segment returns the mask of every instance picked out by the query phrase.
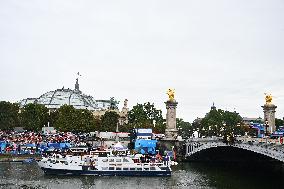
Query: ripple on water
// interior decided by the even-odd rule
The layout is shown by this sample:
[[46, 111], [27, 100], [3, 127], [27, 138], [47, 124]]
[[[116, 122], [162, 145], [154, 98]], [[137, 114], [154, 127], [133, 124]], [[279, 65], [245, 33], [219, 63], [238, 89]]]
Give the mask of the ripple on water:
[[118, 188], [123, 189], [145, 189], [149, 188], [154, 189], [169, 189], [167, 188], [178, 189], [186, 188], [195, 189], [211, 189], [205, 176], [193, 170], [184, 169], [181, 167], [173, 171], [172, 177], [104, 177], [82, 176], [45, 176], [38, 166], [35, 164], [7, 163], [1, 163], [0, 168], [0, 188], [11, 189], [16, 189], [20, 188], [29, 189], [58, 189], [56, 188], [65, 189], [114, 189]]

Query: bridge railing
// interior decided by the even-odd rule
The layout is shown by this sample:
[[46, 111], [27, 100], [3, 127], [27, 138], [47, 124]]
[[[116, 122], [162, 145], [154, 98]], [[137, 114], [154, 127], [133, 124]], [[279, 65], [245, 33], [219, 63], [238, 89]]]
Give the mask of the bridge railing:
[[223, 138], [219, 137], [213, 137], [211, 138], [196, 138], [187, 140], [186, 147], [186, 156], [189, 156], [199, 151], [210, 148], [221, 146], [231, 146], [255, 152], [256, 153], [262, 154], [281, 161], [284, 162], [284, 145], [280, 145], [282, 144], [276, 141], [278, 140], [261, 139], [257, 138], [241, 137], [237, 137], [233, 143], [225, 143], [223, 142]]

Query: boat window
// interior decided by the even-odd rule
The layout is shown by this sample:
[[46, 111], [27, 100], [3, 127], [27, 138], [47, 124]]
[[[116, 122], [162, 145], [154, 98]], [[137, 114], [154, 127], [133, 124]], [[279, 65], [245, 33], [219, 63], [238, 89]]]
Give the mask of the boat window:
[[128, 170], [128, 168], [123, 168], [123, 170]]
[[102, 170], [108, 170], [108, 167], [102, 167]]
[[142, 171], [142, 168], [137, 168], [138, 171]]
[[101, 161], [105, 162], [108, 162], [108, 159], [104, 159]]
[[121, 170], [121, 167], [116, 167], [116, 170]]
[[114, 162], [114, 159], [109, 159], [109, 162]]
[[150, 169], [148, 168], [144, 168], [145, 171], [148, 171]]
[[114, 170], [114, 167], [109, 167], [109, 170]]
[[121, 162], [121, 159], [116, 159], [116, 162]]
[[123, 162], [129, 162], [129, 160], [125, 158], [123, 158]]
[[135, 170], [135, 168], [130, 168], [130, 170]]
[[156, 168], [154, 167], [150, 167], [150, 170], [156, 170]]

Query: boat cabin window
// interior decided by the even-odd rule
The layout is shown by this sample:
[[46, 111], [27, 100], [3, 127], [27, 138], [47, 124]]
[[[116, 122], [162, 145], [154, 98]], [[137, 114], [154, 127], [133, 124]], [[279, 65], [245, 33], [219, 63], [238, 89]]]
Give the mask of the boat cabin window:
[[126, 167], [124, 167], [123, 170], [128, 170], [128, 168]]
[[139, 159], [133, 159], [134, 163], [139, 163]]
[[144, 168], [144, 170], [148, 171], [150, 169], [148, 168]]
[[137, 168], [138, 171], [142, 171], [142, 168]]
[[116, 170], [121, 170], [121, 167], [116, 167]]
[[129, 160], [125, 158], [123, 158], [123, 162], [129, 162]]
[[108, 167], [102, 167], [102, 170], [108, 170]]
[[101, 161], [105, 162], [108, 162], [108, 159], [104, 159]]
[[97, 155], [99, 157], [106, 157], [111, 154], [110, 153], [109, 151], [93, 151], [89, 153], [92, 155]]
[[116, 162], [121, 162], [121, 159], [116, 159]]
[[154, 167], [150, 167], [150, 170], [156, 170], [156, 168]]
[[134, 168], [130, 168], [131, 171], [132, 169], [132, 171], [136, 169]]
[[109, 170], [114, 170], [114, 167], [109, 167]]
[[109, 159], [109, 162], [114, 162], [114, 159]]

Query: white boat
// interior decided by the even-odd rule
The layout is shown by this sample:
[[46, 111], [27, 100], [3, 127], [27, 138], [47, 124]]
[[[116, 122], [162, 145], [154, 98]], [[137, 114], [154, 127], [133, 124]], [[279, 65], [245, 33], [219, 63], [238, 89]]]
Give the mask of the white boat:
[[163, 160], [155, 157], [148, 158], [139, 154], [135, 155], [113, 155], [111, 151], [92, 151], [87, 155], [69, 155], [63, 156], [59, 154], [54, 154], [49, 157], [43, 157], [38, 163], [38, 164], [44, 172], [45, 174], [52, 175], [84, 175], [107, 176], [171, 176], [171, 165], [175, 164], [170, 159], [169, 157], [164, 157]]

